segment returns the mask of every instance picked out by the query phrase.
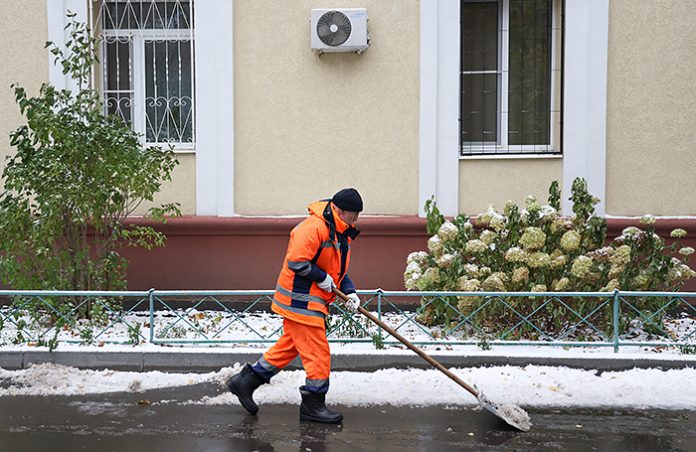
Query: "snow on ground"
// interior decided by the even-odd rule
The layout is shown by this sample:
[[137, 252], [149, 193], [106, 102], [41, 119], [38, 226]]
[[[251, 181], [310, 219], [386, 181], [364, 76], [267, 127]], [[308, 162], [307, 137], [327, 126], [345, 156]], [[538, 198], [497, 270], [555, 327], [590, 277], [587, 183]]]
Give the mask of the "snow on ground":
[[[495, 403], [509, 403], [528, 407], [624, 407], [642, 409], [677, 409], [696, 410], [696, 393], [693, 389], [693, 383], [696, 379], [696, 369], [689, 368], [680, 370], [636, 369], [624, 371], [599, 373], [592, 371], [559, 367], [529, 365], [524, 367], [505, 366], [452, 369], [454, 373], [468, 383], [475, 385]], [[183, 386], [207, 382], [219, 385], [220, 391], [185, 404], [238, 405], [237, 399], [222, 386], [226, 380], [240, 369], [239, 364], [208, 374], [150, 372], [146, 373], [84, 370], [52, 364], [40, 364], [24, 370], [14, 371], [0, 370], [0, 397], [23, 395], [67, 395], [121, 392], [138, 393], [148, 389]], [[333, 372], [331, 378], [331, 388], [327, 397], [329, 403], [351, 406], [388, 405], [397, 406], [416, 406], [439, 405], [454, 407], [472, 407], [476, 405], [474, 397], [436, 370], [406, 369], [386, 369], [372, 372]], [[300, 398], [298, 387], [304, 383], [304, 371], [283, 371], [275, 377], [270, 385], [263, 385], [254, 395], [259, 404], [299, 404]]]

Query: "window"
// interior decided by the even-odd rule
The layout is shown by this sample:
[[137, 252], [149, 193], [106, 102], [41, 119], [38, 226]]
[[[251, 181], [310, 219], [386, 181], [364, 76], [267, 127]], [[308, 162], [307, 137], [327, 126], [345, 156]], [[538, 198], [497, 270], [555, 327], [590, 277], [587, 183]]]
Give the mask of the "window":
[[103, 38], [98, 81], [103, 93], [106, 113], [119, 115], [136, 131], [142, 134], [144, 142], [150, 144], [171, 144], [178, 150], [193, 149], [195, 128], [194, 105], [193, 0], [92, 0], [91, 5], [95, 31]]
[[460, 72], [460, 155], [539, 154], [559, 154], [561, 138], [560, 92], [561, 78], [561, 0], [462, 0], [460, 10], [461, 49]]

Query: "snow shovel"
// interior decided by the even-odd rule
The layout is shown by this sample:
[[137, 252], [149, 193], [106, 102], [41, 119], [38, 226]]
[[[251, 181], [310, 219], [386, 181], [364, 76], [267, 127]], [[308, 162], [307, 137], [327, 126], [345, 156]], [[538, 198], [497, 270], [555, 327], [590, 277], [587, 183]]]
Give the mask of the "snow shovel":
[[[480, 407], [488, 411], [504, 421], [509, 425], [523, 432], [529, 431], [531, 424], [529, 416], [525, 410], [518, 406], [510, 404], [496, 404], [492, 402], [480, 391], [466, 383], [437, 361], [419, 348], [412, 344], [393, 329], [381, 321], [360, 305], [358, 311], [398, 340], [407, 347], [469, 392], [476, 398]], [[338, 289], [334, 288], [333, 292], [345, 302], [349, 301], [348, 297]]]

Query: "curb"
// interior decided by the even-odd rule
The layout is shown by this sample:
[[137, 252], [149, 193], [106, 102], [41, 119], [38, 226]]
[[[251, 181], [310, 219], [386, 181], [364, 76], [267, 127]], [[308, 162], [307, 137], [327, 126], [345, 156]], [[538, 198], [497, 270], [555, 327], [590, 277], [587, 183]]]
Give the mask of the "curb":
[[[177, 352], [63, 351], [32, 351], [0, 352], [0, 368], [7, 370], [16, 370], [25, 369], [34, 364], [51, 363], [85, 369], [110, 369], [122, 371], [210, 372], [239, 363], [253, 362], [262, 354], [262, 350], [251, 352], [217, 352], [213, 353]], [[678, 359], [623, 357], [564, 357], [532, 356], [480, 355], [444, 355], [432, 354], [431, 356], [446, 367], [469, 367], [512, 366], [523, 367], [528, 365], [547, 366], [556, 366], [594, 370], [599, 372], [635, 369], [659, 369], [666, 370], [675, 369], [696, 368], [696, 356]], [[428, 364], [416, 355], [390, 354], [332, 354], [332, 371], [372, 371], [391, 368], [431, 368]], [[287, 369], [297, 369], [301, 367], [300, 359], [296, 358]]]

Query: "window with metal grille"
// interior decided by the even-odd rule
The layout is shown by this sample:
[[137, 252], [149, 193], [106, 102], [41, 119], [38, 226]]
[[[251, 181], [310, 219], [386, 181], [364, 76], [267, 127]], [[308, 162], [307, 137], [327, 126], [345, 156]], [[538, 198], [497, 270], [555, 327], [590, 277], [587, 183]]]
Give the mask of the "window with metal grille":
[[97, 82], [101, 84], [106, 112], [119, 116], [141, 134], [146, 144], [171, 144], [178, 150], [193, 149], [195, 138], [194, 91], [193, 0], [92, 0], [90, 4], [94, 30], [103, 38]]
[[561, 16], [562, 0], [461, 0], [461, 35], [460, 108], [460, 155], [539, 154], [560, 154], [561, 130]]

